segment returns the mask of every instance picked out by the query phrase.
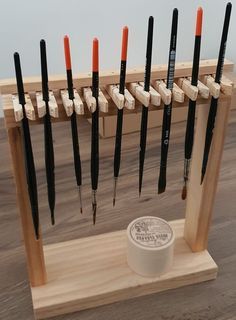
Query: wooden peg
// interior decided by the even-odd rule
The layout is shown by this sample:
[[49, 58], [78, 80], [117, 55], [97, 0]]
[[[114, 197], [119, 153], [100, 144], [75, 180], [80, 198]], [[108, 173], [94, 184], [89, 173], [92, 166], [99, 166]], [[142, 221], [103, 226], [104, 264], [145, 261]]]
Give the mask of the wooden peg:
[[109, 95], [110, 96], [117, 107], [119, 109], [123, 109], [125, 100], [124, 95], [123, 95], [119, 93], [119, 89], [118, 85], [108, 85], [106, 88], [107, 91]]
[[83, 92], [86, 103], [88, 108], [91, 113], [95, 112], [96, 110], [96, 101], [95, 97], [92, 96], [92, 91], [90, 87], [85, 87], [87, 88], [83, 88]]
[[57, 118], [59, 117], [58, 106], [54, 95], [52, 91], [49, 91], [49, 100], [48, 104], [49, 108], [49, 112], [52, 117]]
[[[150, 87], [150, 91], [149, 89], [150, 97], [150, 103], [155, 106], [160, 106], [161, 102], [161, 96], [151, 85]], [[143, 88], [144, 86], [144, 82], [139, 82], [139, 83]]]
[[[199, 80], [198, 79], [197, 89], [198, 87], [198, 92], [201, 97], [205, 99], [208, 99], [209, 97], [210, 92], [208, 87], [202, 82]], [[191, 77], [188, 77], [188, 79], [191, 83]]]
[[74, 102], [70, 99], [69, 98], [68, 90], [61, 90], [61, 96], [64, 108], [68, 117], [70, 117], [73, 113], [74, 108], [73, 103]]
[[210, 91], [209, 89], [205, 84], [198, 80], [198, 85], [197, 85], [199, 92], [200, 96], [205, 99], [208, 99], [209, 97]]
[[134, 98], [128, 90], [129, 89], [125, 89], [124, 95], [125, 99], [125, 101], [124, 105], [127, 109], [132, 110], [136, 109], [135, 108], [135, 100]]
[[233, 92], [233, 82], [229, 79], [223, 75], [222, 74], [221, 84], [220, 82], [221, 92], [226, 95], [231, 96]]
[[184, 92], [187, 96], [187, 97], [193, 101], [195, 101], [197, 100], [198, 92], [198, 87], [196, 86], [191, 85], [191, 83], [189, 79], [185, 78], [181, 78], [178, 80], [178, 84], [179, 86]]
[[30, 97], [29, 94], [25, 94], [25, 102], [26, 100], [25, 109], [26, 117], [30, 120], [35, 120], [36, 118], [35, 111]]
[[132, 95], [146, 107], [148, 107], [150, 102], [150, 93], [146, 91], [144, 91], [144, 88], [136, 82], [134, 83], [130, 83], [129, 85], [129, 89]]
[[12, 95], [12, 99], [14, 111], [14, 115], [16, 122], [18, 122], [22, 120], [23, 118], [23, 111], [22, 106], [19, 102], [18, 95], [14, 94], [16, 95]]
[[46, 106], [44, 101], [43, 100], [42, 92], [36, 92], [36, 101], [37, 105], [38, 117], [40, 118], [44, 117], [44, 116], [46, 113]]
[[155, 89], [157, 89], [160, 95], [162, 100], [165, 105], [169, 105], [171, 102], [171, 90], [166, 88], [166, 85], [164, 81], [162, 80], [157, 80], [156, 82], [155, 80], [153, 84]]
[[208, 75], [204, 77], [204, 82], [209, 89], [210, 90], [210, 94], [216, 99], [219, 98], [220, 92], [220, 84], [216, 83], [214, 79], [211, 75]]
[[83, 115], [84, 113], [84, 105], [80, 96], [77, 90], [75, 88], [74, 90], [74, 106], [75, 112], [79, 115]]
[[98, 103], [100, 111], [106, 113], [108, 112], [108, 102], [101, 89], [99, 89], [99, 92]]
[[177, 102], [182, 103], [184, 102], [184, 97], [185, 95], [183, 90], [175, 83], [173, 85], [172, 94], [173, 100]]

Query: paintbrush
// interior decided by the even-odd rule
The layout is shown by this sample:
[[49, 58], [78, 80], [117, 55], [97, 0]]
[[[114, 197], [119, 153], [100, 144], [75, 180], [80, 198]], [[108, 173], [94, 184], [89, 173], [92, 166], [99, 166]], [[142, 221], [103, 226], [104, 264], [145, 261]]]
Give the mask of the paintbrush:
[[[116, 196], [116, 194], [118, 179], [120, 167], [121, 155], [122, 134], [123, 120], [123, 108], [121, 109], [117, 108], [117, 115], [116, 136], [115, 142], [114, 161], [114, 180], [113, 201], [113, 206], [115, 206]], [[128, 35], [128, 27], [123, 27], [122, 44], [121, 58], [120, 71], [119, 92], [119, 93], [124, 95], [125, 89], [126, 66], [127, 61], [127, 57]]]
[[36, 239], [39, 239], [39, 220], [38, 203], [37, 184], [35, 168], [31, 139], [30, 134], [29, 124], [28, 120], [26, 116], [25, 105], [26, 104], [24, 90], [20, 60], [19, 54], [16, 52], [14, 56], [15, 71], [17, 84], [19, 103], [21, 104], [23, 112], [22, 126], [24, 155], [26, 176], [27, 183], [28, 187], [28, 191], [31, 208], [32, 217], [34, 228]]
[[96, 110], [92, 114], [92, 131], [91, 136], [92, 134], [91, 141], [91, 174], [92, 194], [92, 198], [93, 220], [94, 225], [96, 221], [97, 203], [96, 196], [98, 184], [99, 168], [99, 108], [98, 104], [99, 88], [99, 43], [97, 38], [94, 38], [93, 43], [92, 67], [92, 95], [96, 100]]
[[[196, 101], [189, 99], [188, 113], [186, 130], [185, 137], [185, 150], [184, 173], [184, 185], [182, 191], [182, 200], [186, 199], [187, 193], [187, 186], [189, 174], [191, 160], [194, 138], [195, 113], [196, 105]], [[195, 34], [195, 40], [194, 51], [192, 71], [191, 84], [192, 85], [197, 87], [198, 81], [199, 66], [200, 54], [201, 41], [202, 23], [202, 19], [203, 11], [200, 6], [197, 11], [196, 29]]]
[[[201, 176], [201, 185], [203, 181], [207, 167], [208, 158], [210, 150], [213, 135], [213, 131], [215, 123], [215, 118], [217, 113], [218, 97], [216, 100], [213, 96], [211, 99], [211, 103], [208, 118], [206, 132], [204, 150], [202, 165]], [[229, 27], [232, 4], [229, 2], [226, 7], [224, 22], [219, 53], [217, 66], [215, 78], [215, 82], [220, 84], [224, 64], [224, 60], [227, 40], [228, 32]]]
[[83, 212], [82, 207], [82, 196], [81, 192], [82, 180], [81, 166], [80, 153], [78, 137], [77, 123], [76, 118], [76, 113], [74, 107], [74, 94], [73, 79], [72, 74], [71, 59], [70, 50], [69, 37], [65, 35], [64, 40], [64, 44], [65, 58], [66, 68], [67, 78], [68, 94], [69, 98], [73, 103], [73, 112], [70, 118], [71, 122], [72, 141], [73, 145], [74, 167], [76, 179], [77, 184], [78, 188], [80, 203], [80, 210], [81, 214]]
[[46, 106], [46, 112], [44, 118], [44, 135], [45, 157], [45, 161], [46, 173], [47, 185], [48, 201], [50, 209], [51, 215], [51, 222], [53, 226], [55, 223], [54, 211], [55, 205], [55, 190], [54, 157], [54, 152], [53, 145], [52, 130], [49, 109], [49, 98], [48, 77], [47, 64], [46, 49], [46, 45], [45, 40], [41, 40], [40, 43], [41, 66], [42, 86], [43, 100]]
[[[159, 175], [158, 188], [158, 194], [163, 193], [166, 188], [166, 173], [167, 165], [168, 151], [170, 135], [171, 124], [172, 102], [168, 105], [164, 105], [163, 121], [162, 126], [161, 154], [160, 171]], [[172, 21], [171, 36], [169, 54], [168, 68], [167, 77], [167, 83], [166, 87], [172, 91], [173, 87], [174, 75], [175, 67], [176, 51], [177, 37], [178, 15], [178, 10], [175, 8], [173, 11]]]
[[[146, 148], [147, 133], [148, 115], [148, 107], [147, 107], [143, 105], [142, 108], [141, 122], [140, 141], [139, 163], [139, 198], [141, 195], [143, 176], [144, 164]], [[146, 53], [145, 78], [144, 81], [144, 91], [145, 91], [149, 92], [150, 88], [151, 66], [152, 54], [153, 32], [154, 18], [151, 16], [149, 17], [148, 26], [147, 42]]]

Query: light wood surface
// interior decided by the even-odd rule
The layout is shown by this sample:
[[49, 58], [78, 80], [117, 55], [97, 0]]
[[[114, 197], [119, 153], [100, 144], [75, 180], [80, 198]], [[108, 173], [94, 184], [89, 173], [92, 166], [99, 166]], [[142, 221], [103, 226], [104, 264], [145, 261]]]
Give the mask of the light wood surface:
[[157, 80], [159, 81], [154, 81], [153, 84], [154, 86], [158, 91], [161, 96], [161, 98], [163, 102], [165, 105], [169, 105], [171, 101], [171, 90], [169, 89], [167, 89], [165, 82], [162, 80]]
[[[29, 275], [30, 281], [32, 286], [39, 286], [45, 284], [47, 280], [43, 251], [42, 246], [42, 235], [39, 231], [39, 240], [36, 240], [34, 230], [28, 193], [27, 186], [25, 171], [24, 158], [22, 140], [20, 129], [17, 127], [8, 129], [8, 139], [10, 147], [14, 176], [15, 180], [17, 197], [18, 203], [18, 209], [20, 214], [21, 224], [24, 240]], [[40, 224], [39, 227], [40, 230]]]
[[[71, 240], [126, 228], [131, 220], [145, 214], [156, 215], [168, 220], [183, 218], [184, 214], [185, 202], [180, 199], [181, 195], [184, 153], [183, 149], [186, 124], [183, 122], [172, 125], [168, 164], [167, 191], [162, 195], [157, 196], [157, 182], [160, 157], [160, 128], [149, 129], [148, 134], [143, 191], [142, 197], [138, 199], [138, 156], [139, 132], [123, 136], [121, 171], [116, 208], [112, 208], [112, 186], [114, 138], [100, 139], [101, 162], [98, 194], [99, 208], [96, 226], [93, 228], [90, 198], [90, 126], [85, 119], [80, 118], [78, 124], [83, 174], [83, 188], [84, 214], [80, 216], [78, 198], [74, 174], [70, 127], [70, 123], [53, 123], [56, 169], [56, 216], [57, 222], [55, 227], [51, 227], [47, 199], [43, 144], [43, 131], [41, 126], [32, 126], [31, 130], [35, 155], [39, 192], [40, 218], [45, 244]], [[213, 221], [209, 237], [209, 251], [219, 267], [219, 273], [216, 280], [137, 298], [63, 316], [55, 316], [50, 320], [102, 320], [106, 319], [121, 320], [152, 320], [200, 320], [225, 320], [234, 319], [236, 312], [235, 298], [236, 294], [235, 268], [236, 260], [235, 249], [236, 235], [235, 231], [236, 225], [235, 207], [236, 173], [235, 167], [236, 159], [236, 113], [234, 109], [230, 115], [218, 189], [214, 209]], [[0, 319], [9, 320], [33, 320], [33, 312], [24, 249], [21, 240], [21, 231], [17, 212], [15, 191], [6, 132], [3, 120], [0, 120], [0, 147], [1, 151], [0, 182], [1, 197], [0, 208], [1, 259], [0, 266]], [[157, 122], [161, 115], [156, 115]]]
[[148, 107], [150, 103], [151, 95], [150, 97], [150, 92], [145, 91], [143, 86], [136, 82], [135, 83], [131, 83], [128, 85], [128, 89], [133, 96], [143, 105], [146, 107]]
[[199, 92], [199, 93], [201, 96], [202, 97], [206, 99], [210, 98], [209, 97], [210, 91], [208, 87], [202, 82], [199, 80], [198, 79], [198, 83], [197, 85]]
[[143, 277], [136, 274], [128, 267], [126, 259], [126, 231], [119, 231], [82, 239], [49, 245], [44, 247], [45, 253], [46, 264], [48, 272], [48, 283], [44, 286], [38, 287], [32, 289], [34, 307], [37, 318], [41, 319], [66, 313], [85, 309], [126, 299], [132, 298], [200, 282], [215, 279], [217, 272], [217, 266], [206, 250], [199, 253], [192, 253], [183, 238], [184, 220], [177, 220], [169, 223], [175, 232], [176, 239], [173, 266], [171, 270], [163, 275], [158, 277]]
[[182, 90], [183, 90], [187, 97], [193, 101], [196, 101], [198, 96], [198, 87], [191, 85], [191, 83], [189, 79], [185, 78], [180, 78], [178, 82], [178, 84]]
[[200, 251], [207, 248], [209, 231], [211, 223], [214, 202], [217, 186], [222, 154], [227, 127], [229, 111], [231, 106], [231, 101], [224, 103], [219, 103], [218, 106], [214, 129], [214, 133], [205, 176], [202, 185], [201, 182], [201, 173], [202, 163], [205, 141], [205, 134], [207, 125], [208, 115], [210, 107], [202, 106], [198, 106], [196, 131], [192, 156], [192, 162], [190, 172], [188, 191], [187, 197], [186, 210], [185, 238], [193, 251]]
[[[99, 73], [99, 86], [105, 86], [111, 84], [115, 84], [119, 83], [120, 70], [109, 70], [107, 71], [103, 71]], [[60, 75], [49, 76], [49, 88], [52, 90], [56, 90], [63, 89], [67, 88], [67, 83], [66, 74]], [[209, 59], [200, 61], [199, 76], [208, 74], [212, 74], [216, 71], [217, 59]], [[137, 67], [139, 68], [127, 69], [126, 79], [126, 83], [143, 81], [144, 77], [144, 67]], [[25, 77], [24, 80], [24, 88], [26, 92], [36, 91], [40, 91], [42, 89], [41, 82], [41, 77]], [[92, 80], [92, 74], [90, 73], [77, 74], [73, 80], [74, 87], [78, 89], [80, 88], [91, 86]], [[192, 65], [192, 61], [190, 62], [180, 62], [175, 64], [175, 76], [176, 78], [189, 76], [191, 73]], [[0, 90], [1, 94], [6, 94], [13, 93], [13, 94], [17, 92], [15, 79], [5, 79], [0, 81]], [[167, 74], [167, 64], [161, 65], [152, 65], [152, 79], [165, 79]], [[228, 72], [233, 71], [233, 63], [225, 58], [224, 65], [224, 72]]]
[[210, 75], [208, 75], [204, 77], [204, 82], [208, 87], [210, 91], [210, 93], [213, 97], [217, 99], [219, 97], [220, 93], [220, 84], [215, 82], [215, 79]]

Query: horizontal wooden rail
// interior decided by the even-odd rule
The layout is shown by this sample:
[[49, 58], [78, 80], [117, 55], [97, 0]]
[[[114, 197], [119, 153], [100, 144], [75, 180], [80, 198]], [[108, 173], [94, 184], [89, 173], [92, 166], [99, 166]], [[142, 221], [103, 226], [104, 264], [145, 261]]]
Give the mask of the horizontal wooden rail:
[[[120, 70], [111, 71], [100, 72], [99, 79], [100, 86], [105, 85], [119, 83]], [[216, 69], [217, 61], [216, 59], [211, 59], [207, 60], [200, 60], [199, 76], [211, 74], [215, 73]], [[63, 75], [55, 75], [49, 77], [49, 89], [54, 90], [62, 89], [67, 87], [66, 73]], [[24, 87], [26, 92], [37, 91], [41, 91], [42, 87], [41, 82], [41, 77], [37, 76], [38, 77], [28, 77], [24, 78]], [[186, 77], [191, 76], [192, 66], [192, 62], [182, 62], [176, 63], [175, 72], [175, 78]], [[127, 83], [139, 81], [144, 81], [144, 67], [139, 68], [127, 69], [126, 80]], [[13, 94], [17, 92], [15, 79], [0, 80], [0, 94]], [[77, 75], [74, 79], [74, 86], [78, 89], [82, 87], [91, 86], [92, 77], [91, 73], [82, 73]], [[151, 77], [153, 80], [158, 79], [165, 79], [167, 74], [167, 64], [161, 65], [152, 65], [152, 73]], [[230, 60], [225, 60], [224, 65], [224, 72], [228, 72], [233, 71], [234, 64]]]
[[[2, 92], [3, 108], [6, 126], [8, 128], [18, 127], [20, 122], [15, 115], [14, 110], [13, 98], [12, 94], [16, 94], [15, 81], [13, 80], [3, 80], [0, 85], [0, 88]], [[52, 122], [57, 122], [66, 121], [70, 119], [68, 115], [68, 108], [66, 111], [61, 96], [61, 90], [66, 87], [66, 82], [64, 78], [59, 76], [55, 77], [51, 77], [50, 88], [54, 102], [55, 111], [52, 115]], [[100, 75], [100, 88], [107, 105], [105, 109], [107, 112], [100, 111], [100, 117], [104, 117], [118, 114], [117, 113], [117, 108], [107, 89], [108, 85], [117, 83], [119, 80], [119, 72], [102, 72]], [[39, 77], [35, 78], [25, 78], [25, 92], [28, 93], [29, 100], [31, 104], [34, 117], [29, 117], [30, 123], [33, 124], [38, 124], [42, 123], [42, 118], [39, 117], [36, 98], [36, 92], [41, 92], [41, 82]], [[83, 107], [84, 117], [89, 118], [91, 117], [91, 113], [86, 102], [83, 89], [90, 85], [91, 79], [90, 73], [85, 75], [80, 75], [79, 78], [75, 79], [75, 88], [77, 90], [84, 105]], [[216, 60], [203, 60], [200, 64], [199, 80], [204, 79], [205, 75], [210, 75], [214, 73], [216, 68]], [[181, 78], [185, 77], [187, 82], [187, 77], [191, 76], [191, 63], [180, 63], [176, 65], [175, 79], [175, 83], [178, 83]], [[167, 71], [167, 65], [159, 65], [153, 67], [152, 76], [152, 84], [155, 84], [156, 80], [160, 80], [165, 79]], [[127, 87], [129, 90], [129, 81], [139, 82], [143, 80], [144, 74], [144, 69], [132, 69], [127, 72]], [[137, 113], [141, 111], [142, 100], [135, 96], [135, 107], [131, 109], [124, 108], [124, 114]], [[174, 108], [183, 107], [187, 107], [188, 103], [188, 99], [185, 90], [184, 100], [182, 103], [174, 101], [174, 95], [172, 104]], [[199, 93], [197, 100], [200, 105], [209, 105], [211, 97], [210, 95], [208, 99], [203, 98]], [[149, 111], [163, 109], [164, 103], [163, 96], [161, 95], [162, 103], [158, 106], [151, 103], [149, 105]], [[227, 60], [224, 67], [224, 73], [233, 69], [233, 63]], [[230, 98], [230, 95], [222, 90], [220, 97], [220, 101], [223, 102]], [[156, 90], [156, 94], [160, 94]]]
[[[5, 121], [6, 128], [10, 128], [20, 126], [20, 122], [16, 122], [14, 114], [13, 104], [11, 95], [3, 95], [3, 106]], [[61, 122], [70, 120], [66, 113], [59, 93], [54, 93], [57, 102], [58, 108], [58, 118], [51, 117], [52, 122]], [[104, 94], [107, 99], [109, 104], [109, 108], [107, 113], [100, 112], [100, 117], [105, 117], [117, 114], [117, 108], [109, 95], [104, 91]], [[39, 119], [36, 106], [36, 100], [35, 95], [31, 95], [31, 100], [35, 109], [35, 120], [29, 120], [31, 125], [35, 125], [43, 123], [42, 117]], [[135, 100], [136, 106], [135, 104], [135, 109], [131, 110], [124, 108], [124, 114], [138, 113], [142, 111], [142, 107], [141, 103], [137, 100]], [[174, 101], [172, 104], [173, 108], [184, 107], [188, 107], [188, 101], [186, 98], [183, 103], [179, 103]], [[209, 105], [210, 101], [210, 97], [209, 99], [197, 98], [198, 104], [205, 105]], [[149, 111], [156, 110], [162, 110], [164, 106], [163, 101], [160, 106], [149, 105]], [[82, 117], [91, 118], [91, 113], [86, 106]], [[230, 99], [230, 97], [223, 94], [221, 94], [219, 102], [224, 102]], [[85, 105], [84, 97], [82, 99]]]

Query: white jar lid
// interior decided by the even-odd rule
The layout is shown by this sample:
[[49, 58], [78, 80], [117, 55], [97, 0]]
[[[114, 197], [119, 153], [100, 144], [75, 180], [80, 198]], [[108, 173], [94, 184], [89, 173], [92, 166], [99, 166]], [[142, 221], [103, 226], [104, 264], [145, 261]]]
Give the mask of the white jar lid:
[[174, 233], [170, 225], [163, 219], [152, 216], [144, 216], [146, 217], [141, 217], [134, 220], [130, 223], [127, 229], [127, 261], [130, 268], [137, 273], [144, 276], [157, 276], [166, 272], [171, 268], [173, 260], [174, 242], [175, 238]]

